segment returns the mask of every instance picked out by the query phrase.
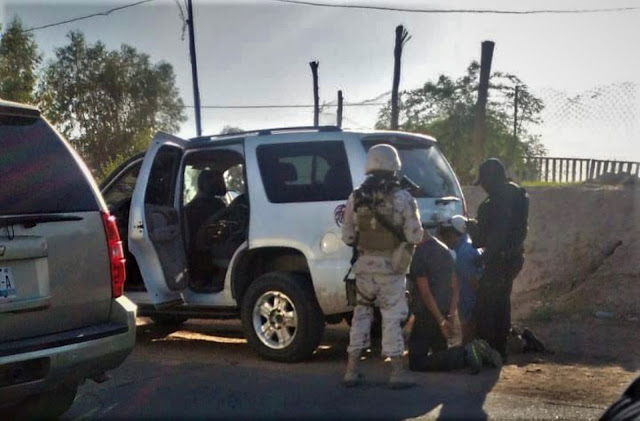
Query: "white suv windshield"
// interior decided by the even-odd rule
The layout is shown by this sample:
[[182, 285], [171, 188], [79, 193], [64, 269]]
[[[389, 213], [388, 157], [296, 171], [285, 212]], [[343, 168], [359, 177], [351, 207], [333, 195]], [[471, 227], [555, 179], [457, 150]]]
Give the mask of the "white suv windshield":
[[431, 197], [460, 196], [454, 176], [448, 164], [438, 149], [434, 146], [427, 148], [420, 147], [412, 148], [398, 148], [398, 150], [402, 164], [401, 174], [406, 176], [421, 188], [415, 195], [417, 197]]
[[395, 141], [387, 142], [377, 139], [375, 140], [364, 140], [363, 144], [366, 150], [377, 144], [385, 143], [393, 145], [398, 151], [402, 165], [402, 169], [400, 174], [405, 176], [418, 186], [420, 187], [419, 191], [413, 193], [416, 198], [437, 198], [449, 196], [461, 197], [461, 195], [454, 175], [448, 163], [442, 154], [435, 145], [430, 145], [425, 142], [414, 142], [408, 139], [398, 142]]

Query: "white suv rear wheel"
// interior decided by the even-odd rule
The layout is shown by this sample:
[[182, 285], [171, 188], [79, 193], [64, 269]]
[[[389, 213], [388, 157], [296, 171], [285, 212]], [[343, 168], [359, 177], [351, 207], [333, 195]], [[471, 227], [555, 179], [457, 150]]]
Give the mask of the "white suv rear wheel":
[[253, 327], [259, 339], [267, 346], [274, 349], [283, 349], [290, 345], [294, 340], [297, 333], [298, 319], [295, 306], [288, 296], [279, 291], [267, 291], [258, 298], [254, 305], [253, 312]]

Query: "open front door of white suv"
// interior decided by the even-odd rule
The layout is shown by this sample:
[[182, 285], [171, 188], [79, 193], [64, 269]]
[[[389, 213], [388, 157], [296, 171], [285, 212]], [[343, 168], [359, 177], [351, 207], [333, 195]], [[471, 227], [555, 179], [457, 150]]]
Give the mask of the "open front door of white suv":
[[182, 292], [189, 286], [186, 255], [180, 221], [180, 192], [178, 180], [181, 161], [187, 141], [159, 131], [152, 140], [145, 155], [132, 198], [129, 222], [129, 249], [136, 259], [151, 301], [158, 309], [183, 304]]

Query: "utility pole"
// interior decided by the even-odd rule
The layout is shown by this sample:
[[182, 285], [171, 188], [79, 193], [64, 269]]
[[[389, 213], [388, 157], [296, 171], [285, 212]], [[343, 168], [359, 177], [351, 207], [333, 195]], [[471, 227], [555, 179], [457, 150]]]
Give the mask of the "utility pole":
[[338, 94], [337, 115], [337, 126], [341, 128], [342, 127], [343, 107], [343, 97], [342, 90], [338, 90]]
[[391, 103], [391, 114], [390, 125], [392, 130], [397, 130], [399, 123], [399, 88], [401, 72], [401, 59], [403, 48], [406, 43], [411, 37], [406, 29], [403, 25], [398, 25], [395, 30], [394, 62], [394, 70]]
[[486, 107], [488, 96], [489, 81], [494, 47], [494, 42], [489, 41], [482, 42], [480, 76], [478, 91], [478, 97], [475, 112], [474, 133], [475, 155], [475, 163], [477, 169], [484, 158], [484, 146], [486, 134]]
[[319, 96], [318, 89], [319, 91], [318, 84], [318, 73], [319, 61], [313, 61], [309, 63], [311, 68], [313, 80], [314, 109], [314, 127], [319, 126]]
[[189, 31], [189, 45], [191, 62], [192, 74], [193, 90], [196, 127], [197, 136], [202, 136], [201, 121], [201, 114], [200, 97], [198, 81], [195, 41], [194, 28], [193, 11], [192, 0], [188, 0], [187, 4], [188, 10], [188, 16], [187, 23]]

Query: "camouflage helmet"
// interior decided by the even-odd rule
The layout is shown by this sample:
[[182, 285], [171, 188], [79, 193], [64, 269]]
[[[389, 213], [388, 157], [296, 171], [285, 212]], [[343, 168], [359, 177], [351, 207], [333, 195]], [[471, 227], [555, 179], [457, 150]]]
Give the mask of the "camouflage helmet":
[[365, 174], [370, 174], [377, 171], [394, 172], [400, 171], [401, 167], [401, 162], [397, 150], [393, 146], [385, 144], [379, 144], [370, 148], [367, 157], [365, 169]]

